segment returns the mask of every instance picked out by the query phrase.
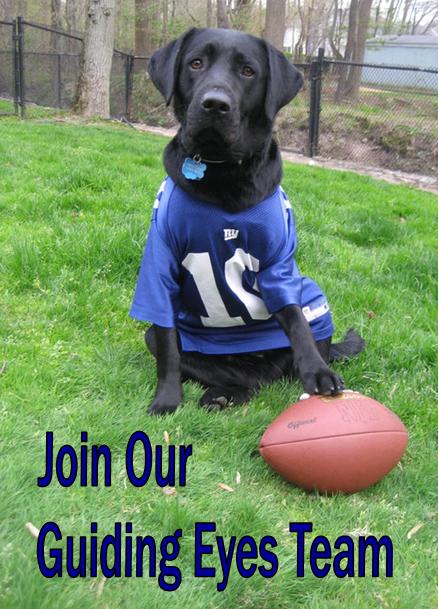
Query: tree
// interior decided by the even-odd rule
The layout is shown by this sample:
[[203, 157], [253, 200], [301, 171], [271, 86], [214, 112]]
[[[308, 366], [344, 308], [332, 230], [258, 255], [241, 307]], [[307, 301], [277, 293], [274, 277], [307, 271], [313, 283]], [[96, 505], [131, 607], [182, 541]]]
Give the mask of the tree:
[[346, 28], [346, 24], [347, 10], [340, 6], [338, 0], [335, 0], [331, 7], [332, 15], [332, 19], [328, 34], [328, 41], [332, 52], [335, 58], [339, 60], [343, 60], [343, 56], [340, 50], [344, 32]]
[[[383, 0], [379, 0], [375, 8], [375, 16], [373, 33], [373, 37], [376, 37], [377, 35], [380, 23], [381, 11], [381, 1]], [[406, 3], [407, 5], [407, 0]]]
[[263, 34], [263, 38], [282, 51], [283, 46], [285, 31], [286, 5], [286, 0], [267, 0], [266, 15], [265, 26]]
[[[438, 12], [437, 7], [437, 2], [434, 0], [416, 0], [413, 4], [409, 22], [409, 33], [413, 34], [420, 33], [426, 33], [435, 22], [436, 21]], [[426, 19], [430, 19], [427, 25], [426, 23]]]
[[230, 28], [231, 26], [229, 17], [227, 12], [227, 8], [225, 0], [217, 0], [217, 24], [218, 28]]
[[169, 13], [169, 11], [168, 0], [163, 0], [162, 3], [162, 28], [161, 45], [165, 45], [168, 40]]
[[14, 4], [13, 0], [0, 0], [0, 19], [8, 21], [12, 20], [16, 15], [15, 16]]
[[115, 0], [88, 0], [88, 8], [86, 16], [86, 23], [80, 69], [74, 110], [83, 116], [100, 116], [108, 119], [110, 113], [109, 99], [110, 89], [110, 75], [112, 62], [115, 24]]
[[[349, 19], [347, 43], [345, 49], [344, 60], [348, 62], [363, 63], [364, 57], [372, 0], [351, 0], [349, 12]], [[341, 101], [344, 98], [358, 99], [362, 67], [351, 65], [343, 66], [340, 72], [340, 76], [337, 88], [336, 97], [337, 101]]]
[[382, 33], [385, 35], [392, 34], [394, 30], [395, 24], [397, 20], [399, 11], [401, 7], [402, 0], [390, 0], [390, 2], [385, 19]]
[[235, 4], [235, 8], [233, 18], [233, 24], [234, 28], [242, 30], [248, 30], [253, 6], [255, 0], [236, 0]]
[[156, 11], [157, 13], [157, 0], [135, 0], [135, 54], [139, 56], [144, 56], [149, 57], [155, 49], [155, 46], [153, 34], [153, 16]]
[[74, 33], [78, 30], [77, 17], [77, 2], [74, 0], [66, 0], [65, 11], [65, 16], [67, 31], [70, 33]]
[[213, 26], [213, 11], [212, 0], [207, 0], [206, 15], [206, 24], [209, 29]]
[[[58, 30], [62, 29], [61, 4], [61, 0], [51, 0], [51, 28]], [[51, 33], [51, 49], [55, 51], [61, 51], [63, 42], [61, 39], [62, 37], [57, 34]]]
[[343, 4], [343, 0], [301, 0], [297, 0], [294, 13], [290, 9], [287, 21], [289, 25], [294, 23], [294, 20], [299, 21], [300, 25], [298, 28], [299, 34], [294, 47], [296, 57], [299, 58], [303, 55], [310, 56], [314, 54], [319, 46], [324, 46], [328, 40], [334, 55], [338, 58], [341, 35], [343, 28], [343, 20], [345, 13], [344, 9], [339, 9], [339, 4]]

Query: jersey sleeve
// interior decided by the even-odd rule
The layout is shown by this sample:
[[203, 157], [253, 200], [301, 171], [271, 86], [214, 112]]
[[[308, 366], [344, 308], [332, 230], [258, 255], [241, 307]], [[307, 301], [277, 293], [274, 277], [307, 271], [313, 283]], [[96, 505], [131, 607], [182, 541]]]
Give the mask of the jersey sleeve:
[[294, 223], [294, 218], [290, 207], [286, 211], [285, 231], [280, 241], [280, 245], [275, 254], [270, 258], [265, 266], [261, 268], [257, 276], [258, 286], [265, 304], [269, 312], [273, 314], [288, 305], [293, 304], [301, 305], [302, 299], [302, 284], [303, 278], [298, 268], [294, 258], [294, 254], [297, 244], [297, 238]]
[[180, 286], [179, 281], [179, 266], [174, 254], [164, 238], [159, 232], [156, 219], [156, 214], [154, 214], [148, 235], [142, 261], [132, 305], [130, 311], [130, 316], [141, 321], [148, 321], [163, 327], [175, 327], [175, 322], [179, 307]]

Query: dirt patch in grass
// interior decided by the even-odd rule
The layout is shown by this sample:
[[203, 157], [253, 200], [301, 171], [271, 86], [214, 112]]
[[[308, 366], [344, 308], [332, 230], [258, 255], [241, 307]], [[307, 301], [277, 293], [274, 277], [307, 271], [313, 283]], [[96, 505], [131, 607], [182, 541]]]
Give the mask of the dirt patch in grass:
[[[364, 109], [347, 106], [326, 105], [322, 102], [319, 142], [319, 155], [328, 158], [366, 164], [373, 166], [412, 173], [418, 173], [432, 176], [437, 175], [438, 146], [437, 141], [437, 126], [434, 120], [430, 117], [419, 120], [417, 126], [410, 124], [409, 117], [394, 115], [390, 118], [387, 113], [373, 114]], [[277, 134], [282, 146], [294, 149], [305, 154], [308, 149], [308, 116], [304, 117], [303, 109], [290, 106], [280, 112], [277, 125]]]

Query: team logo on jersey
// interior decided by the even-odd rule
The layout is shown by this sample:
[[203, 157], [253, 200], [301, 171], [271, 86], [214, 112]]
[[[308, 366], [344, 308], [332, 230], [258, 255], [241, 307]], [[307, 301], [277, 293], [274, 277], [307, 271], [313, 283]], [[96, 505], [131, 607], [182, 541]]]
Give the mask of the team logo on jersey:
[[227, 240], [235, 239], [238, 237], [239, 231], [238, 229], [224, 229], [224, 238], [225, 242]]

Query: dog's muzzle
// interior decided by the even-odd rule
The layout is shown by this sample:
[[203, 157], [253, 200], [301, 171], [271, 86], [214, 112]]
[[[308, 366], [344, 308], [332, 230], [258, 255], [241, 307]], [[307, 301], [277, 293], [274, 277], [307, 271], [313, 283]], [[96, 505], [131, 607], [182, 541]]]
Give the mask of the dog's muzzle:
[[212, 86], [197, 93], [192, 99], [187, 109], [185, 121], [183, 127], [186, 143], [191, 145], [196, 153], [197, 144], [204, 144], [209, 140], [217, 142], [220, 147], [225, 149], [233, 147], [239, 135], [240, 113], [237, 103], [234, 99], [232, 93], [219, 86]]

